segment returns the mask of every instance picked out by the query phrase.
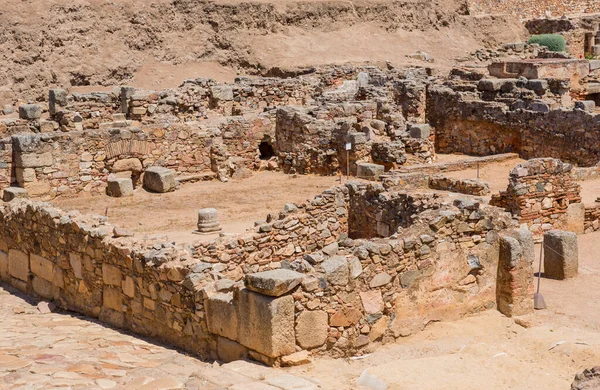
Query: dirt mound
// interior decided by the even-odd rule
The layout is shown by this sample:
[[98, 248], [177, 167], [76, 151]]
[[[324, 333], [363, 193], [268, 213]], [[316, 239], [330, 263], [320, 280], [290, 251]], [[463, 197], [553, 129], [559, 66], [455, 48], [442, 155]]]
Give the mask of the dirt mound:
[[527, 33], [521, 25], [507, 17], [470, 17], [464, 0], [342, 1], [298, 1], [294, 0], [239, 2], [232, 0], [210, 1], [188, 0], [4, 0], [0, 6], [0, 86], [0, 104], [14, 102], [20, 98], [44, 100], [48, 86], [109, 86], [132, 82], [146, 88], [161, 88], [178, 85], [184, 78], [205, 76], [225, 80], [234, 79], [236, 72], [250, 74], [279, 74], [310, 66], [351, 62], [385, 62], [430, 65], [405, 57], [417, 50], [427, 51], [436, 61], [435, 66], [447, 66], [457, 57], [475, 49], [521, 38]]

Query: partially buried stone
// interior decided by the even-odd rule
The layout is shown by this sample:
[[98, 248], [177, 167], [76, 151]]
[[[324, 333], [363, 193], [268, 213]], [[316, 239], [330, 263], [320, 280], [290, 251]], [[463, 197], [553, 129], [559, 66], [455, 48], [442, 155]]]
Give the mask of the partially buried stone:
[[198, 210], [198, 221], [197, 225], [198, 229], [197, 232], [203, 234], [209, 234], [215, 232], [221, 231], [221, 227], [219, 222], [217, 210], [214, 208], [206, 208]]

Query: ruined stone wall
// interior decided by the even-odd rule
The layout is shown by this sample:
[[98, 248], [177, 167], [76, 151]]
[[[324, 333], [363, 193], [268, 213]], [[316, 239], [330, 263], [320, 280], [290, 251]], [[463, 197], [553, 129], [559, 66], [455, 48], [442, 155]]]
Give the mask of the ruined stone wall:
[[469, 0], [469, 9], [471, 14], [494, 14], [509, 13], [517, 15], [524, 19], [541, 18], [546, 17], [548, 12], [552, 17], [559, 17], [563, 15], [571, 15], [587, 13], [596, 13], [600, 12], [600, 4], [594, 0], [537, 0], [533, 1], [529, 0]]
[[36, 295], [44, 299], [53, 300], [61, 307], [93, 317], [115, 326], [131, 330], [139, 334], [158, 338], [205, 358], [209, 357], [209, 337], [203, 314], [204, 308], [202, 293], [194, 288], [193, 284], [182, 282], [190, 271], [182, 261], [190, 257], [164, 242], [163, 257], [158, 256], [150, 248], [157, 243], [135, 245], [127, 239], [112, 239], [112, 227], [104, 222], [102, 218], [83, 217], [74, 213], [65, 213], [42, 203], [22, 202], [13, 202], [0, 207], [0, 279], [27, 293]]
[[15, 176], [17, 183], [27, 189], [31, 196], [45, 196], [68, 195], [81, 192], [100, 193], [104, 191], [109, 173], [131, 176], [137, 184], [144, 169], [153, 165], [160, 165], [173, 169], [181, 176], [215, 172], [223, 178], [231, 177], [236, 172], [241, 174], [242, 170], [256, 170], [260, 164], [258, 146], [266, 136], [270, 140], [272, 126], [268, 118], [256, 116], [247, 118], [235, 117], [224, 118], [211, 123], [186, 122], [165, 127], [158, 125], [147, 125], [140, 128], [122, 128], [61, 133], [16, 135], [12, 137], [15, 160]]
[[[66, 213], [39, 202], [15, 200], [0, 207], [0, 279], [26, 292], [55, 301], [62, 307], [96, 317], [110, 324], [164, 340], [203, 358], [235, 359], [249, 357], [270, 364], [285, 363], [286, 355], [302, 350], [338, 356], [351, 356], [381, 342], [385, 343], [420, 330], [430, 321], [451, 320], [496, 306], [496, 277], [499, 260], [498, 234], [515, 225], [509, 216], [498, 208], [483, 205], [475, 199], [463, 198], [430, 207], [412, 218], [413, 224], [386, 239], [353, 240], [346, 237], [350, 197], [362, 197], [365, 191], [381, 191], [378, 196], [403, 213], [407, 206], [393, 201], [403, 196], [363, 185], [330, 189], [306, 204], [288, 206], [275, 218], [241, 235], [194, 245], [193, 249], [166, 242], [128, 237], [117, 238], [118, 232], [101, 217], [83, 217], [76, 212]], [[292, 271], [292, 286], [281, 292], [251, 292], [251, 280], [262, 277], [255, 272], [281, 268]], [[415, 198], [411, 209], [417, 210], [422, 199]], [[528, 291], [516, 291], [529, 300]]]
[[581, 187], [571, 177], [572, 166], [556, 159], [546, 158], [542, 159], [533, 159], [516, 167], [510, 172], [508, 190], [493, 195], [490, 203], [508, 210], [522, 223], [527, 224], [534, 235], [553, 229], [559, 229], [583, 232], [583, 226], [584, 212], [580, 194]]
[[582, 166], [594, 166], [600, 161], [600, 139], [598, 139], [598, 116], [584, 111], [563, 108], [551, 110], [546, 107], [540, 111], [514, 107], [514, 109], [502, 101], [482, 101], [476, 96], [455, 92], [445, 87], [434, 87], [429, 90], [428, 101], [428, 118], [435, 131], [436, 151], [440, 153], [461, 153], [482, 156], [493, 154], [512, 152], [517, 153], [523, 158], [554, 157]]

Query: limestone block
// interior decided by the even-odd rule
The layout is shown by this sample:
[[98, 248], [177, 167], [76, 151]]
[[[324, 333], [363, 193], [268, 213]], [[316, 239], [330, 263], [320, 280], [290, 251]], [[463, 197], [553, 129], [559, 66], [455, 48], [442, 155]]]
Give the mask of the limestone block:
[[15, 187], [8, 187], [3, 189], [3, 201], [5, 202], [9, 202], [13, 200], [13, 199], [22, 198], [28, 198], [28, 195], [27, 190], [23, 189], [25, 188]]
[[408, 128], [409, 133], [411, 138], [422, 139], [428, 139], [431, 134], [431, 126], [428, 124], [410, 124]]
[[232, 293], [219, 293], [217, 294], [213, 294], [205, 299], [205, 306], [208, 330], [211, 333], [225, 337], [231, 340], [238, 340], [238, 309]]
[[286, 269], [279, 269], [275, 270], [267, 271], [246, 275], [245, 282], [246, 287], [250, 290], [266, 295], [277, 297], [287, 293], [300, 284], [302, 280], [303, 276], [301, 273]]
[[527, 88], [541, 95], [545, 93], [548, 88], [548, 81], [543, 79], [531, 79], [533, 80], [528, 80], [527, 84]]
[[170, 169], [162, 167], [155, 166], [147, 169], [144, 174], [144, 188], [147, 190], [152, 192], [163, 193], [174, 191], [177, 185], [175, 177], [175, 172]]
[[8, 268], [9, 274], [13, 277], [23, 281], [27, 282], [29, 277], [29, 256], [25, 253], [14, 249], [10, 249], [8, 255]]
[[22, 183], [32, 182], [36, 180], [36, 174], [35, 169], [31, 168], [15, 168], [15, 172], [17, 183], [24, 184]]
[[133, 183], [130, 178], [125, 178], [109, 177], [107, 184], [106, 192], [108, 196], [115, 197], [125, 197], [134, 195]]
[[52, 283], [39, 277], [35, 276], [32, 279], [32, 283], [31, 285], [34, 292], [36, 294], [43, 298], [48, 299], [53, 299], [53, 287]]
[[571, 232], [578, 233], [584, 233], [585, 211], [585, 207], [583, 203], [570, 203], [567, 209], [565, 224], [564, 229]]
[[112, 287], [105, 286], [103, 289], [103, 307], [119, 312], [123, 312], [123, 298], [120, 289]]
[[381, 291], [377, 290], [370, 290], [372, 291], [359, 292], [364, 311], [368, 314], [376, 314], [381, 312], [384, 307], [384, 303]]
[[231, 362], [237, 360], [242, 360], [248, 358], [248, 349], [242, 345], [235, 341], [233, 341], [223, 337], [218, 337], [217, 344], [217, 354], [220, 360], [226, 363]]
[[245, 346], [271, 358], [287, 355], [295, 352], [294, 309], [294, 300], [292, 296], [288, 295], [276, 298], [267, 296], [244, 289], [239, 292], [239, 317], [245, 320], [238, 323], [239, 342]]
[[595, 107], [596, 107], [595, 101], [591, 100], [587, 100], [583, 101], [575, 101], [575, 109], [577, 110], [581, 110], [589, 113], [593, 113], [595, 111]]
[[357, 163], [357, 177], [369, 180], [377, 181], [381, 175], [385, 174], [385, 166], [371, 163]]
[[51, 152], [38, 153], [32, 152], [34, 153], [15, 153], [15, 166], [21, 168], [30, 168], [47, 167], [53, 165], [53, 157]]
[[324, 344], [328, 336], [328, 314], [324, 311], [319, 310], [311, 311], [305, 310], [299, 315], [295, 329], [296, 333], [296, 339], [299, 346], [306, 349], [316, 348]]
[[560, 280], [575, 277], [578, 272], [578, 248], [577, 235], [571, 232], [556, 230], [552, 230], [544, 234], [544, 275], [550, 278]]
[[234, 99], [233, 90], [234, 89], [230, 86], [223, 85], [219, 85], [217, 86], [213, 86], [210, 88], [211, 92], [211, 97], [215, 102], [224, 101], [230, 101]]
[[33, 120], [40, 119], [42, 111], [42, 107], [38, 105], [34, 104], [25, 104], [20, 106], [19, 107], [19, 118], [22, 119], [29, 120]]
[[117, 173], [120, 172], [124, 172], [129, 171], [133, 172], [138, 173], [142, 172], [143, 168], [141, 161], [137, 158], [129, 158], [127, 159], [121, 159], [116, 161], [111, 168], [111, 172]]
[[102, 265], [102, 270], [103, 282], [108, 285], [115, 286], [121, 286], [122, 282], [122, 272], [118, 267], [104, 263]]
[[328, 282], [333, 285], [346, 285], [349, 280], [349, 271], [348, 264], [347, 260], [345, 256], [334, 256], [324, 261], [321, 265], [325, 273], [325, 276]]
[[53, 262], [35, 254], [30, 254], [30, 260], [31, 272], [36, 275], [45, 280], [51, 282], [54, 280], [54, 271], [53, 273], [54, 264]]
[[126, 277], [122, 284], [122, 287], [124, 294], [131, 298], [135, 297], [135, 285], [134, 280], [130, 276], [126, 276]]
[[83, 277], [82, 272], [82, 260], [81, 255], [80, 255], [76, 253], [69, 253], [69, 262], [73, 270], [73, 272], [76, 278], [80, 279]]
[[0, 280], [8, 280], [9, 275], [8, 264], [8, 255], [5, 251], [0, 251]]

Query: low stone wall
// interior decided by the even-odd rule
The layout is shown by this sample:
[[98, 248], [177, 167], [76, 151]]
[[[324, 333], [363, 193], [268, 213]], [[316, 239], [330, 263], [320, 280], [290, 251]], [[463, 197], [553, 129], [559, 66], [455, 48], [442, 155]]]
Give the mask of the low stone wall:
[[488, 183], [479, 179], [458, 179], [442, 176], [444, 175], [436, 175], [429, 178], [429, 188], [472, 195], [478, 196], [487, 195], [491, 193]]
[[522, 223], [527, 224], [534, 234], [539, 234], [552, 229], [570, 230], [579, 233], [583, 232], [584, 211], [580, 193], [581, 187], [573, 179], [571, 175], [572, 166], [556, 159], [547, 158], [543, 159], [533, 159], [516, 167], [510, 172], [508, 189], [492, 196], [491, 204], [507, 209]]
[[[497, 289], [502, 291], [502, 300], [531, 299], [528, 289], [513, 289], [511, 284], [496, 286], [498, 265], [515, 263], [499, 251], [499, 235], [516, 226], [507, 213], [468, 197], [456, 199], [453, 204], [435, 196], [417, 197], [385, 192], [381, 186], [355, 183], [328, 190], [305, 204], [289, 205], [275, 218], [239, 236], [188, 246], [179, 246], [156, 239], [117, 238], [124, 233], [110, 226], [104, 217], [81, 216], [76, 212], [66, 213], [47, 204], [18, 199], [0, 206], [0, 279], [24, 291], [56, 302], [62, 307], [95, 317], [110, 324], [164, 340], [203, 358], [229, 360], [248, 357], [270, 364], [298, 361], [297, 351], [308, 350], [312, 353], [345, 356], [360, 354], [381, 342], [386, 343], [417, 331], [430, 321], [449, 320], [496, 307]], [[415, 212], [407, 223], [390, 230], [390, 238], [348, 239], [348, 217], [366, 226], [377, 226], [378, 220], [358, 221], [368, 210], [381, 210], [385, 208], [401, 213]], [[257, 293], [251, 281], [265, 277], [255, 272], [281, 269], [291, 270], [290, 286]], [[519, 268], [511, 271], [520, 275]]]
[[589, 233], [594, 232], [600, 230], [600, 203], [593, 203], [595, 204], [585, 205], [585, 216], [584, 229], [585, 233]]
[[519, 158], [518, 154], [514, 153], [505, 153], [501, 154], [479, 157], [471, 157], [465, 156], [464, 160], [440, 163], [409, 165], [400, 167], [397, 169], [393, 170], [388, 174], [392, 176], [403, 174], [421, 173], [426, 174], [438, 174], [440, 171], [445, 172], [460, 171], [479, 167], [483, 167], [490, 164], [494, 164]]
[[259, 144], [264, 140], [271, 141], [272, 124], [267, 116], [230, 117], [208, 122], [189, 122], [167, 126], [149, 125], [138, 128], [133, 127], [46, 134], [25, 134], [13, 136], [11, 142], [14, 150], [16, 183], [27, 189], [31, 196], [53, 197], [57, 195], [72, 195], [80, 192], [99, 193], [104, 192], [109, 174], [131, 176], [137, 184], [144, 169], [155, 164], [174, 169], [179, 175], [184, 176], [214, 172], [223, 180], [236, 174], [244, 174], [243, 171], [256, 170], [261, 166]]

